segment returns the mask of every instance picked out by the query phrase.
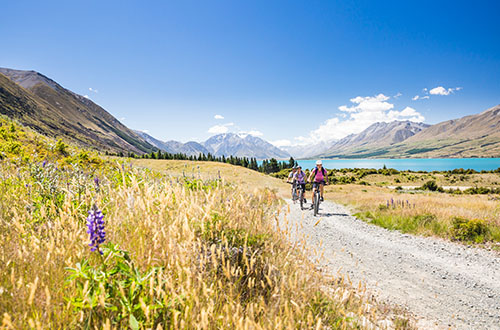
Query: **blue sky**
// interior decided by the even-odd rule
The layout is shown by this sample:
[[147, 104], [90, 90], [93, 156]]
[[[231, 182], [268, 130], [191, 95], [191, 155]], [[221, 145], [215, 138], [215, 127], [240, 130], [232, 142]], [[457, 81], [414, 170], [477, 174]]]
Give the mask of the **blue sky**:
[[0, 66], [39, 71], [75, 92], [89, 97], [131, 128], [143, 130], [162, 140], [203, 140], [217, 131], [250, 132], [281, 145], [313, 142], [338, 138], [350, 133], [356, 133], [376, 120], [413, 119], [433, 123], [480, 112], [500, 103], [500, 6], [497, 1], [197, 1], [92, 1], [10, 1], [2, 3]]

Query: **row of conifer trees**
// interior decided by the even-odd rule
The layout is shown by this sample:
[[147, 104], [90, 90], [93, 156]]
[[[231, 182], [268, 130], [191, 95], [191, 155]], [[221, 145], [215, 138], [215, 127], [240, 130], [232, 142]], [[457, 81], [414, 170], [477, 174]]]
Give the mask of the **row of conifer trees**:
[[121, 152], [115, 156], [125, 157], [151, 159], [187, 160], [194, 161], [209, 161], [226, 163], [244, 167], [267, 174], [279, 172], [284, 169], [291, 168], [297, 164], [292, 156], [288, 161], [279, 161], [274, 158], [267, 160], [263, 160], [259, 165], [256, 158], [228, 156], [215, 156], [210, 153], [206, 154], [201, 153], [197, 156], [184, 154], [185, 153], [170, 153], [159, 150], [138, 156], [134, 153], [129, 153], [126, 155]]

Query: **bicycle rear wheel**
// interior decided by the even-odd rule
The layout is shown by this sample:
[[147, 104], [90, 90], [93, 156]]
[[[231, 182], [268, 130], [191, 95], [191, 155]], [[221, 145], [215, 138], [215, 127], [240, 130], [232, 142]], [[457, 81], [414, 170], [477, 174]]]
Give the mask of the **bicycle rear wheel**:
[[300, 205], [301, 209], [303, 209], [304, 197], [304, 192], [301, 188], [299, 195]]
[[314, 216], [318, 216], [317, 215], [319, 211], [320, 197], [320, 196], [319, 192], [316, 192], [314, 198], [315, 196], [314, 205]]

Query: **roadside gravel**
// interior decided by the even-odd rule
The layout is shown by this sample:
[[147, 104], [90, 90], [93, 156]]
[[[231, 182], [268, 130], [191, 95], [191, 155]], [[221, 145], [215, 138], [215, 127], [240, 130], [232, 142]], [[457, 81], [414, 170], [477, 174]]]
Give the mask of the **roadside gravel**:
[[331, 274], [340, 274], [349, 277], [353, 283], [364, 282], [369, 290], [380, 300], [403, 306], [419, 320], [417, 325], [422, 328], [485, 329], [500, 329], [500, 257], [496, 253], [430, 237], [420, 237], [389, 230], [366, 223], [350, 215], [346, 207], [330, 202], [325, 202], [320, 205], [320, 214], [315, 218], [310, 210], [301, 211], [299, 206], [287, 200], [290, 211], [286, 216], [288, 223], [307, 236], [307, 242], [313, 247], [320, 249], [325, 254], [319, 261], [324, 270]]

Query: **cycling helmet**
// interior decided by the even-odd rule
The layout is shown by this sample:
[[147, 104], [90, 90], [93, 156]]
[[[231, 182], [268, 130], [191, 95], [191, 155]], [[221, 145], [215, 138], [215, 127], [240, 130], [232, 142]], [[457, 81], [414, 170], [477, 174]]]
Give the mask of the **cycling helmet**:
[[322, 161], [321, 160], [317, 160], [316, 163], [316, 165], [322, 165]]

